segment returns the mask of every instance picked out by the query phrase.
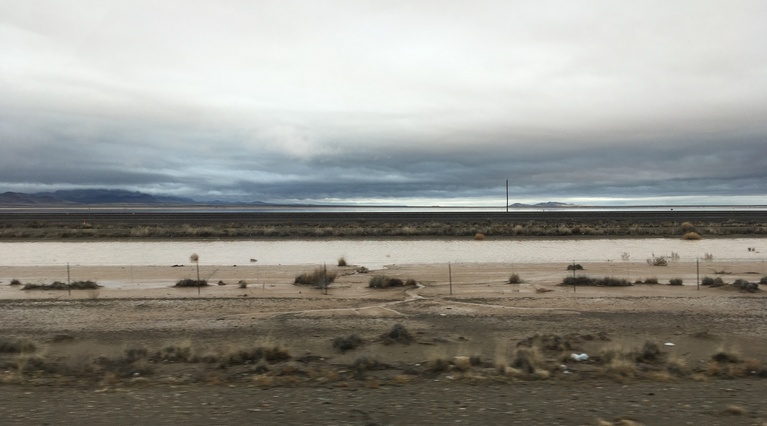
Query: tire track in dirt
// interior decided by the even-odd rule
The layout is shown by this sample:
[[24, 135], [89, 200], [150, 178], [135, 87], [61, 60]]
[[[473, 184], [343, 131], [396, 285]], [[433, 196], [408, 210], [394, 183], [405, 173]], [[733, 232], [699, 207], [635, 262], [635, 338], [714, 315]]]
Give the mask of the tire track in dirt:
[[403, 300], [384, 302], [366, 306], [346, 308], [334, 308], [314, 309], [296, 310], [255, 314], [251, 313], [228, 315], [220, 318], [237, 318], [246, 316], [270, 319], [286, 316], [294, 315], [298, 316], [324, 314], [331, 314], [338, 313], [361, 314], [362, 311], [369, 311], [380, 310], [385, 311], [400, 317], [410, 316], [391, 307], [411, 303], [423, 300], [428, 300], [438, 304], [451, 305], [460, 305], [488, 309], [514, 310], [525, 311], [539, 311], [566, 314], [582, 314], [577, 310], [568, 308], [546, 307], [523, 307], [509, 306], [451, 300], [447, 300], [443, 297], [428, 297], [420, 295], [418, 291], [427, 287], [422, 284], [418, 284], [416, 288], [405, 289]]

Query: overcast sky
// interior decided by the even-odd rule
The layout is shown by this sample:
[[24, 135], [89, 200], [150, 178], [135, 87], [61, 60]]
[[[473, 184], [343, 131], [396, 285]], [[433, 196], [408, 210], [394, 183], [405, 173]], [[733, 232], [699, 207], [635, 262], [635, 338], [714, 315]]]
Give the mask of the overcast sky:
[[730, 0], [624, 1], [276, 0], [272, 1], [112, 0], [0, 0], [0, 191], [32, 192], [79, 188], [117, 188], [206, 199], [281, 202], [353, 202], [423, 204], [504, 203], [506, 178], [510, 180], [511, 202], [563, 201], [594, 204], [724, 203], [767, 204], [767, 2]]

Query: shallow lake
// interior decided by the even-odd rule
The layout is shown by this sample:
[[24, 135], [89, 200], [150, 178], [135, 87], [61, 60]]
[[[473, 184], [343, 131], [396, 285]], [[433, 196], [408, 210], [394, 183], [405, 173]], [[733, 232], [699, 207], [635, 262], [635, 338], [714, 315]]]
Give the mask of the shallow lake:
[[200, 257], [200, 263], [210, 265], [241, 265], [251, 263], [251, 259], [256, 259], [258, 264], [272, 265], [335, 264], [342, 255], [351, 264], [377, 268], [393, 264], [448, 263], [527, 263], [620, 261], [625, 252], [633, 262], [642, 262], [653, 255], [669, 255], [673, 252], [678, 254], [682, 262], [691, 262], [709, 252], [718, 260], [764, 260], [767, 256], [767, 238], [727, 238], [684, 241], [679, 239], [638, 238], [634, 239], [487, 240], [483, 241], [418, 239], [383, 240], [277, 240], [237, 241], [129, 241], [47, 242], [0, 242], [0, 266], [35, 266], [69, 264], [76, 265], [161, 265], [188, 264], [190, 254], [197, 253]]

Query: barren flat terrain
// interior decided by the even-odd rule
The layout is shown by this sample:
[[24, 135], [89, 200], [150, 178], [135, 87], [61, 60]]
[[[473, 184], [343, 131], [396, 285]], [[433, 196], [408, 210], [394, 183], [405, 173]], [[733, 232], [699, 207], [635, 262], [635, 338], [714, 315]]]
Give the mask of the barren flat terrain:
[[[74, 265], [72, 280], [93, 280], [101, 287], [85, 290], [24, 290], [24, 285], [65, 281], [63, 265], [0, 265], [0, 416], [5, 424], [230, 424], [234, 423], [289, 424], [668, 424], [767, 425], [767, 410], [762, 403], [767, 384], [767, 315], [763, 290], [747, 292], [732, 284], [764, 281], [764, 260], [753, 257], [702, 263], [699, 276], [694, 263], [672, 261], [661, 267], [628, 259], [590, 262], [574, 273], [561, 263], [400, 263], [369, 271], [359, 265], [327, 266], [335, 279], [327, 288], [293, 284], [298, 275], [312, 272], [312, 265], [199, 265], [199, 273], [211, 286], [175, 288], [177, 280], [196, 278], [196, 265], [127, 266], [122, 264]], [[765, 234], [764, 212], [697, 212], [615, 213], [433, 214], [217, 214], [93, 213], [89, 211], [1, 214], [2, 238], [11, 242], [71, 239], [357, 237], [512, 237], [591, 235], [678, 237], [692, 229], [708, 237]], [[628, 286], [562, 286], [563, 279], [578, 275], [624, 285]], [[369, 288], [373, 276], [402, 280], [403, 286]], [[722, 280], [722, 285], [697, 285], [702, 278]]]
[[[522, 264], [512, 266], [523, 282], [509, 285], [509, 264], [460, 264], [448, 272], [444, 265], [393, 265], [383, 270], [359, 273], [356, 266], [330, 268], [338, 277], [326, 290], [292, 284], [295, 276], [307, 270], [302, 266], [218, 267], [211, 287], [172, 288], [174, 281], [189, 276], [192, 270], [158, 266], [137, 268], [127, 280], [124, 266], [86, 268], [77, 273], [112, 284], [95, 290], [22, 290], [3, 277], [0, 286], [0, 325], [3, 348], [0, 392], [2, 417], [13, 424], [55, 424], [79, 421], [91, 424], [183, 423], [400, 424], [404, 423], [525, 424], [627, 424], [764, 424], [767, 413], [761, 402], [766, 386], [767, 317], [763, 292], [743, 293], [730, 286], [698, 288], [688, 265], [660, 268], [636, 263], [631, 277], [682, 277], [685, 285], [639, 284], [628, 287], [565, 287], [558, 285], [570, 272], [561, 264]], [[0, 276], [49, 283], [60, 271], [28, 267], [0, 267]], [[729, 283], [738, 278], [758, 282], [760, 263], [727, 265]], [[613, 262], [588, 265], [579, 275], [620, 277], [624, 267]], [[370, 276], [380, 275], [418, 282], [417, 286], [369, 289]], [[575, 361], [573, 355], [588, 354], [588, 360]]]

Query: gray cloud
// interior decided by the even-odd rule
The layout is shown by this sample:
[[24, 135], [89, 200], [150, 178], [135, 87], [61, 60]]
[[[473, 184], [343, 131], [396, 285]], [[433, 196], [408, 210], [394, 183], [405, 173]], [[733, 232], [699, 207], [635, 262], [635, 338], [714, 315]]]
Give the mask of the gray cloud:
[[762, 2], [679, 1], [492, 2], [432, 1], [282, 1], [278, 2], [90, 1], [27, 3], [0, 0], [0, 190], [43, 190], [78, 187], [106, 187], [169, 193], [202, 199], [421, 202], [429, 204], [500, 199], [507, 177], [518, 200], [643, 200], [671, 197], [702, 202], [760, 200], [767, 183], [764, 147], [767, 130], [767, 55], [765, 49], [767, 6]]

